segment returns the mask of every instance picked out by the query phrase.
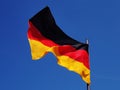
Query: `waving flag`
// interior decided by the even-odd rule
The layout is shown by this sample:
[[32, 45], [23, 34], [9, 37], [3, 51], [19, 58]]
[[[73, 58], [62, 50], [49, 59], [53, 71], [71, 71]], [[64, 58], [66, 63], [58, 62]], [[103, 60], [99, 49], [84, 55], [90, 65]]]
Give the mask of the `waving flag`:
[[58, 61], [58, 64], [66, 68], [71, 71], [73, 71], [79, 74], [82, 78], [87, 84], [90, 84], [90, 74], [89, 57], [88, 48], [88, 44], [87, 44], [80, 42], [77, 41], [68, 36], [57, 26], [55, 21], [50, 11], [49, 7], [47, 7], [45, 8], [39, 12], [34, 16], [30, 19], [29, 20], [29, 27], [28, 32], [27, 34], [30, 45], [32, 58], [34, 60], [40, 59], [41, 58], [49, 52], [52, 52], [56, 57]]

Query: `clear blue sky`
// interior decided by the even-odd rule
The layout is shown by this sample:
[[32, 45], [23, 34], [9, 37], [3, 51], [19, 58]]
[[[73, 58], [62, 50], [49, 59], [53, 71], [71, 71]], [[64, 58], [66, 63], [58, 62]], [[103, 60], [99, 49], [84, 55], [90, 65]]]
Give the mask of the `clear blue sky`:
[[87, 37], [89, 40], [90, 46], [89, 50], [90, 50], [91, 77], [91, 90], [120, 90], [120, 32], [120, 0], [1, 0], [0, 5], [0, 90], [86, 90], [86, 84], [82, 80], [76, 73], [68, 71], [68, 70], [58, 65], [57, 66], [56, 58], [50, 53], [40, 60], [36, 61], [32, 61], [30, 53], [30, 49], [29, 44], [27, 39], [28, 19], [30, 18], [39, 11], [46, 6], [49, 6], [56, 21], [59, 27], [67, 34], [77, 40], [84, 42]]

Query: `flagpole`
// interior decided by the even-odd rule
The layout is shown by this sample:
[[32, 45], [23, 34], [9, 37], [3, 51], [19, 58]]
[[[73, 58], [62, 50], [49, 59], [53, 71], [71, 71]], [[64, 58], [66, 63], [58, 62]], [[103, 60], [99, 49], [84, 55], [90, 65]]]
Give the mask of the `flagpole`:
[[[90, 90], [90, 84], [87, 84], [87, 90]], [[87, 38], [86, 40], [86, 44], [89, 44], [89, 42]]]
[[87, 84], [87, 90], [90, 90], [90, 84]]

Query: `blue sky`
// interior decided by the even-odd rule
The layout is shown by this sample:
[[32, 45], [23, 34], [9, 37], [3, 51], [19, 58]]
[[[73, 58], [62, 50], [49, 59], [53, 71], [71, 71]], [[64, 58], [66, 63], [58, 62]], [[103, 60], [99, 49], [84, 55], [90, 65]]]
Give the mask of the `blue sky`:
[[75, 39], [79, 41], [85, 42], [88, 37], [90, 46], [89, 50], [90, 54], [91, 76], [91, 90], [120, 90], [119, 84], [120, 80], [120, 52], [119, 54], [120, 48], [120, 39], [119, 41], [120, 35], [120, 0], [1, 0], [0, 7], [0, 39], [1, 37], [0, 46], [0, 90], [58, 90], [86, 90], [86, 85], [80, 77], [76, 73], [68, 71], [68, 70], [58, 65], [55, 57], [50, 53], [40, 60], [36, 61], [32, 61], [30, 53], [30, 49], [29, 44], [27, 39], [28, 19], [30, 18], [46, 6], [49, 6], [56, 21], [59, 27], [67, 34]]

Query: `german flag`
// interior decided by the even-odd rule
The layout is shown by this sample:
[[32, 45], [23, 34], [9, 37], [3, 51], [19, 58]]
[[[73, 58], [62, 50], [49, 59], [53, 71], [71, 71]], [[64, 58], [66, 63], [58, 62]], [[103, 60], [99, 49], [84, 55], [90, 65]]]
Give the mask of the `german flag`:
[[31, 50], [32, 59], [35, 60], [42, 58], [45, 55], [49, 52], [51, 52], [56, 56], [58, 64], [66, 68], [71, 71], [73, 71], [79, 74], [84, 81], [88, 84], [90, 84], [90, 74], [89, 57], [88, 48], [88, 44], [87, 44], [80, 42], [77, 41], [73, 39], [67, 35], [57, 26], [55, 21], [53, 17], [49, 8], [50, 7], [46, 7], [43, 9], [30, 19], [29, 20], [29, 28], [27, 34]]

